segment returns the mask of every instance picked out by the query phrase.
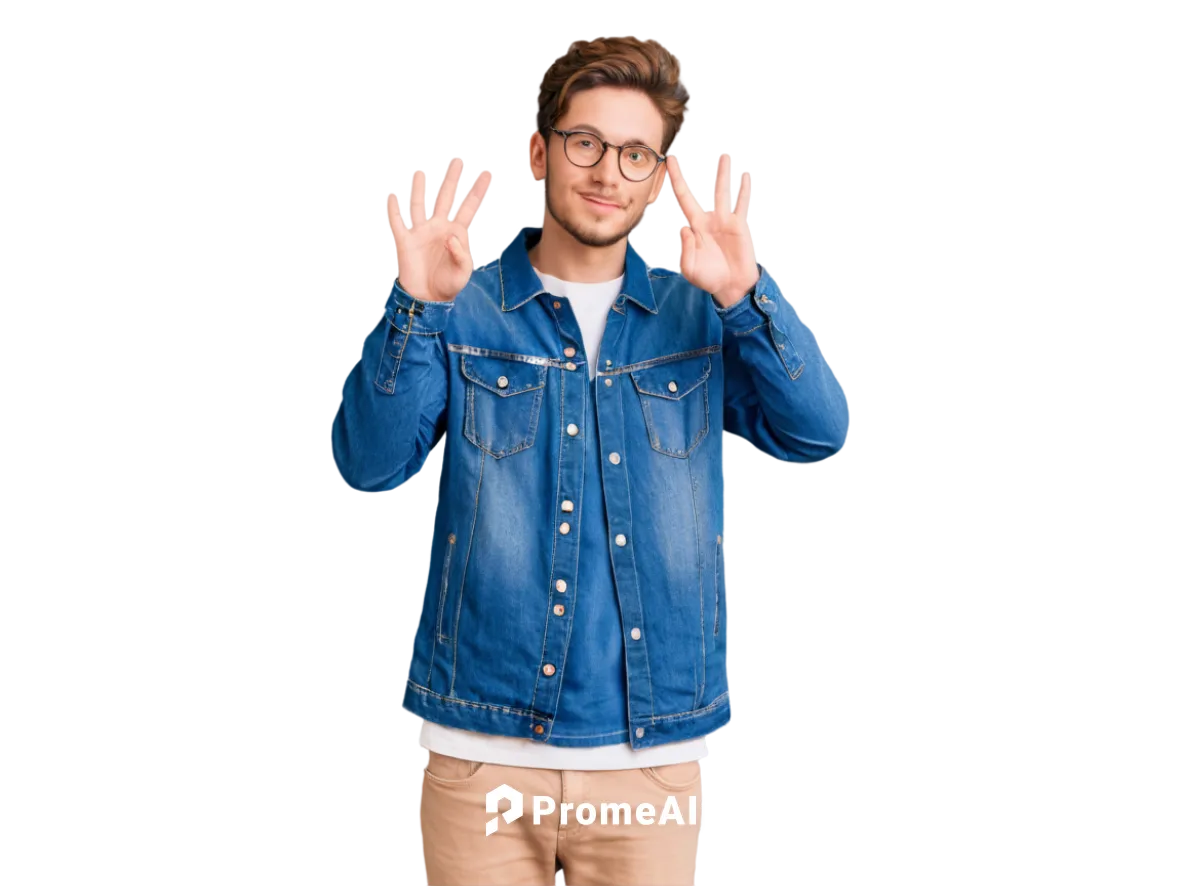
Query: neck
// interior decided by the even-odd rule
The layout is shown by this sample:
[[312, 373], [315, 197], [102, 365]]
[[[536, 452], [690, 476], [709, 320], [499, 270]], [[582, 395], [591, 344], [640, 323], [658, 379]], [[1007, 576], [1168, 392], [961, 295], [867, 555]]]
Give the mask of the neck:
[[569, 282], [584, 283], [597, 283], [612, 280], [624, 273], [627, 250], [627, 237], [622, 238], [608, 246], [589, 246], [579, 241], [546, 212], [539, 241], [528, 252], [530, 261], [537, 270]]

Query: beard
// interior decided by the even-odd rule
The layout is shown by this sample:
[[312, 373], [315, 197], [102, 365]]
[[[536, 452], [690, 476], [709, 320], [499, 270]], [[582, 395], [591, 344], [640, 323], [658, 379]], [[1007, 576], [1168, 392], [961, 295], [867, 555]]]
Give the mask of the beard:
[[[626, 209], [621, 213], [625, 223], [616, 230], [605, 229], [595, 224], [580, 221], [559, 211], [552, 201], [550, 186], [550, 155], [547, 150], [547, 172], [544, 182], [545, 205], [548, 212], [577, 242], [590, 247], [605, 247], [610, 246], [625, 238], [638, 226], [644, 215], [644, 206], [634, 219], [628, 219]], [[608, 159], [605, 154], [604, 162]]]

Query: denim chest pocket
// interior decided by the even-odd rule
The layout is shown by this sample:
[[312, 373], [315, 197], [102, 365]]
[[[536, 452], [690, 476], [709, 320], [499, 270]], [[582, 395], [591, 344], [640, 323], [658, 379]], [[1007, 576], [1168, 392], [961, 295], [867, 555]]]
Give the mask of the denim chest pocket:
[[472, 443], [495, 458], [501, 458], [528, 448], [534, 443], [545, 385], [547, 367], [540, 364], [500, 357], [462, 354], [460, 368], [465, 380], [465, 404], [464, 435]]
[[651, 446], [657, 451], [673, 457], [687, 457], [709, 431], [709, 410], [707, 393], [711, 362], [709, 356], [696, 356], [666, 362], [647, 368], [630, 372], [638, 394]]

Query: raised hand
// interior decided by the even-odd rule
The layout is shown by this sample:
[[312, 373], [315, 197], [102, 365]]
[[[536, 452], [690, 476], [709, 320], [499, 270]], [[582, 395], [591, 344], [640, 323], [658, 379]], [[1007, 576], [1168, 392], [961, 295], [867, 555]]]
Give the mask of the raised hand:
[[432, 216], [426, 219], [424, 208], [425, 174], [417, 169], [413, 176], [410, 211], [412, 227], [408, 229], [403, 222], [396, 197], [392, 192], [388, 198], [388, 212], [391, 228], [396, 242], [399, 283], [407, 293], [424, 301], [444, 301], [454, 299], [467, 283], [474, 268], [467, 236], [469, 226], [491, 181], [491, 172], [485, 171], [478, 177], [453, 220], [448, 219], [462, 167], [461, 158], [455, 158], [451, 162], [439, 191]]
[[681, 273], [689, 282], [711, 294], [724, 307], [736, 302], [758, 282], [760, 276], [747, 219], [750, 191], [750, 175], [744, 172], [735, 209], [730, 210], [730, 155], [722, 154], [720, 160], [715, 192], [715, 209], [710, 212], [703, 211], [691, 193], [682, 175], [678, 160], [672, 154], [666, 159], [673, 191], [691, 226], [681, 228], [682, 251]]

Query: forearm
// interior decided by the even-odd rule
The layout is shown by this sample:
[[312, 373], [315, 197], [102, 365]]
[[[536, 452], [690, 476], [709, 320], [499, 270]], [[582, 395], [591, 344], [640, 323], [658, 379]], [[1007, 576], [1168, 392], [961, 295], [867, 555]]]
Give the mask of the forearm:
[[429, 452], [444, 433], [447, 401], [447, 361], [442, 336], [455, 301], [425, 302], [411, 297], [396, 279], [382, 319], [364, 341], [361, 358], [346, 378], [338, 411], [333, 423], [332, 444], [337, 468], [350, 487], [366, 491], [386, 491], [401, 484], [421, 468]]
[[723, 324], [723, 348], [726, 389], [723, 427], [746, 438], [762, 450], [786, 461], [815, 461], [831, 456], [843, 446], [848, 426], [848, 409], [845, 395], [808, 327], [801, 321], [768, 272], [760, 265], [760, 277], [753, 290], [725, 309], [715, 299], [715, 309]]

